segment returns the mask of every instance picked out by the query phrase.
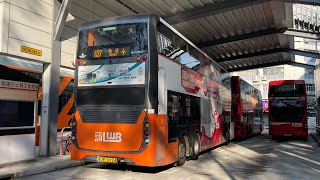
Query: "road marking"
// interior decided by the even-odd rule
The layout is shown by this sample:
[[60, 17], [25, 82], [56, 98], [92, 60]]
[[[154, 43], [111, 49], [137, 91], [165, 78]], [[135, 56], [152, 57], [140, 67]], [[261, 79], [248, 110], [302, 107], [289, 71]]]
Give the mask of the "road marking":
[[311, 167], [310, 168], [315, 171], [320, 173], [320, 171]]
[[180, 169], [175, 169], [171, 171], [168, 171], [170, 172], [164, 171], [163, 173], [169, 174], [173, 174], [171, 173], [178, 171]]
[[320, 166], [320, 162], [319, 162], [312, 160], [309, 159], [295, 154], [289, 152], [283, 151], [279, 149], [274, 149], [277, 151], [290, 155], [304, 160], [318, 165]]

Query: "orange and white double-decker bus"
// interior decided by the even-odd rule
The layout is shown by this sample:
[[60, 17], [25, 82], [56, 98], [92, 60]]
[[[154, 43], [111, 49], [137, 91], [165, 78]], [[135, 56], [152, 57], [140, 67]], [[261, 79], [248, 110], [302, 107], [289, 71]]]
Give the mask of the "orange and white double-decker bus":
[[190, 41], [159, 17], [152, 15], [136, 15], [134, 16], [118, 17], [82, 24], [79, 30], [79, 34], [75, 74], [75, 116], [72, 122], [72, 142], [71, 159], [89, 162], [120, 163], [133, 165], [154, 167], [161, 166], [177, 162], [177, 165], [183, 165], [186, 159], [197, 159], [200, 152], [229, 141], [234, 137], [230, 129], [233, 124], [231, 117], [231, 91], [222, 85], [220, 73], [223, 69]]

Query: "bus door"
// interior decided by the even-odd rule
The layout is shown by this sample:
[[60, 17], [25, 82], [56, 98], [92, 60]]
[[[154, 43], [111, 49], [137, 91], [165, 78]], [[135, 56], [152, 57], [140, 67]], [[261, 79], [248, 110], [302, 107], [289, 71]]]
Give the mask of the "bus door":
[[156, 150], [156, 157], [157, 157], [156, 161], [158, 162], [164, 159], [165, 159], [167, 139], [166, 140], [166, 135], [168, 124], [166, 123], [167, 119], [167, 96], [166, 77], [166, 73], [164, 67], [159, 67], [158, 76], [158, 97], [159, 99], [158, 112], [159, 120], [162, 122], [157, 123], [158, 125], [156, 132], [157, 139]]

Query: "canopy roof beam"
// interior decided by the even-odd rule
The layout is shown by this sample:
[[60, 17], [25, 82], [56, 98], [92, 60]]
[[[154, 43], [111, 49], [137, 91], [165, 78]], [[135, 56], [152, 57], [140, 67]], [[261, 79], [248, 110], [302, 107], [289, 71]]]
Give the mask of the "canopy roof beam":
[[245, 66], [239, 67], [239, 66], [235, 68], [228, 69], [228, 72], [230, 72], [246, 70], [258, 68], [271, 67], [271, 66], [286, 65], [284, 64], [290, 65], [312, 69], [314, 70], [316, 68], [312, 65], [311, 65], [300, 63], [295, 62], [291, 61], [280, 61], [276, 62], [272, 62], [259, 64], [251, 66]]
[[236, 9], [245, 7], [256, 4], [265, 2], [270, 0], [226, 0], [221, 2], [212, 4], [213, 5], [207, 5], [203, 7], [197, 8], [187, 11], [173, 15], [165, 17], [164, 20], [171, 24], [171, 25], [181, 23], [187, 21], [194, 20], [199, 18], [221, 13], [229, 11]]
[[215, 60], [219, 63], [222, 62], [231, 61], [239, 59], [242, 59], [254, 57], [267, 55], [276, 53], [280, 53], [285, 52], [290, 53], [296, 55], [297, 55], [314, 58], [319, 59], [320, 59], [320, 55], [319, 53], [304, 51], [295, 49], [283, 48], [275, 48], [277, 49], [265, 50], [267, 51], [262, 51], [251, 53], [234, 56], [218, 59]]
[[274, 34], [279, 33], [283, 33], [285, 32], [287, 28], [271, 28], [269, 29], [263, 30], [255, 32], [239, 35], [219, 39], [211, 41], [203, 42], [196, 44], [199, 48], [203, 48], [217, 45], [222, 44], [234, 42], [242, 40], [244, 40], [259, 37]]
[[[207, 5], [203, 7], [197, 8], [191, 10], [165, 17], [164, 20], [166, 20], [170, 25], [181, 23], [187, 21], [193, 20], [211, 15], [217, 14], [233, 10], [258, 4], [265, 2], [272, 1], [270, 0], [225, 0], [223, 1], [218, 3], [210, 4], [212, 5]], [[296, 3], [314, 5], [320, 5], [320, 1], [318, 0], [273, 0], [275, 1], [292, 3]]]

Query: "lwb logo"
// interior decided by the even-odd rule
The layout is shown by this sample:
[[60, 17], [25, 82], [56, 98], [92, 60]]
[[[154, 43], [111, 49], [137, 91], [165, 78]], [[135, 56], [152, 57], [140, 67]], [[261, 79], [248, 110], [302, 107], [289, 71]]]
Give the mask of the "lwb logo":
[[119, 132], [95, 132], [95, 141], [98, 142], [121, 142], [122, 140], [122, 134]]

